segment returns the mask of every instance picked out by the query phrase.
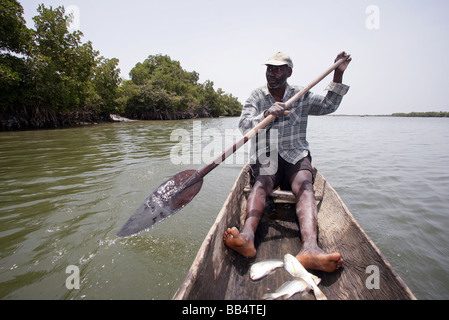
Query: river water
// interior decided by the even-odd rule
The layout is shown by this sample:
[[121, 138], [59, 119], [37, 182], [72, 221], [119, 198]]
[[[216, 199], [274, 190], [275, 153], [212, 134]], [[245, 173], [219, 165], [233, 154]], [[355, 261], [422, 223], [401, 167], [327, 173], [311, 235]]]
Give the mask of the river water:
[[[201, 190], [191, 203], [178, 213], [157, 225], [151, 230], [127, 239], [116, 238], [116, 233], [145, 198], [163, 182], [182, 170], [200, 168], [240, 136], [236, 129], [239, 118], [224, 118], [181, 121], [153, 121], [106, 124], [66, 129], [0, 133], [0, 299], [171, 299], [185, 276], [198, 250], [247, 158], [249, 147], [245, 146], [237, 154], [207, 175]], [[449, 299], [449, 246], [447, 234], [449, 227], [449, 119], [326, 116], [310, 118], [308, 136], [315, 165], [340, 195], [357, 220], [419, 299]], [[75, 287], [77, 270], [79, 271], [79, 289]]]

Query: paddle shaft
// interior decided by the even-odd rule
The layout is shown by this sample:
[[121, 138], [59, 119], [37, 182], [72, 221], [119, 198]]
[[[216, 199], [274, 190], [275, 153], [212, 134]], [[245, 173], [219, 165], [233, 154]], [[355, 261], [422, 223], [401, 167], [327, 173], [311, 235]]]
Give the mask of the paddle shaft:
[[[173, 177], [162, 184], [150, 195], [145, 200], [136, 210], [117, 234], [117, 236], [122, 237], [130, 236], [150, 227], [159, 222], [169, 217], [187, 205], [200, 190], [203, 182], [202, 178], [215, 168], [253, 137], [263, 128], [277, 117], [269, 115], [249, 132], [241, 139], [206, 166], [199, 170], [186, 170], [177, 174]], [[294, 102], [307, 93], [310, 89], [324, 78], [330, 73], [347, 60], [347, 58], [342, 58], [328, 69], [321, 75], [285, 103], [285, 109], [290, 108]]]
[[[221, 155], [217, 157], [210, 163], [198, 171], [198, 173], [195, 178], [200, 179], [202, 178], [224, 161], [231, 155], [234, 153], [250, 139], [254, 137], [258, 132], [260, 130], [264, 128], [276, 118], [274, 115], [268, 115], [265, 119], [247, 133], [244, 136], [244, 137], [237, 142], [232, 146], [225, 150]], [[336, 62], [318, 77], [291, 98], [285, 103], [285, 108], [287, 109], [291, 107], [298, 99], [305, 95], [308, 91], [332, 72], [342, 64], [347, 61], [348, 58], [342, 58]]]

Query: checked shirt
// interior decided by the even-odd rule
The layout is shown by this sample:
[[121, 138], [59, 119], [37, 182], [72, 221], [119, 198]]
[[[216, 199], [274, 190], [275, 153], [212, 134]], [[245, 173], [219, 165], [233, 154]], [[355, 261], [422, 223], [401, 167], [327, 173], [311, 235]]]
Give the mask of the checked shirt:
[[[273, 121], [263, 130], [259, 131], [258, 138], [253, 140], [251, 149], [252, 161], [255, 161], [255, 156], [260, 157], [277, 151], [281, 157], [288, 162], [294, 164], [309, 154], [309, 145], [306, 138], [306, 134], [308, 119], [308, 115], [325, 115], [336, 111], [340, 104], [343, 96], [349, 91], [349, 86], [343, 84], [331, 82], [326, 89], [328, 91], [326, 95], [322, 96], [308, 92], [290, 107], [291, 114], [278, 117]], [[263, 113], [271, 107], [275, 102], [274, 98], [270, 94], [266, 85], [253, 91], [244, 106], [242, 112], [239, 123], [239, 128], [242, 133], [245, 134], [264, 119]], [[302, 87], [296, 86], [291, 86], [287, 84], [287, 87], [282, 101], [285, 102], [302, 89]]]

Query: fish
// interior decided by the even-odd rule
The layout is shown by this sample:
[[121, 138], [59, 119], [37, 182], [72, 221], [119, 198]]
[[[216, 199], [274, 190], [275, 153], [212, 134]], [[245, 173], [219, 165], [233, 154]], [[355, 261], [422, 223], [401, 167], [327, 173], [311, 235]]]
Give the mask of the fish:
[[268, 259], [270, 260], [266, 260], [258, 262], [252, 265], [250, 269], [250, 278], [254, 281], [261, 279], [266, 276], [273, 273], [275, 270], [284, 266], [284, 261], [283, 261], [279, 259]]
[[290, 297], [299, 292], [305, 292], [308, 287], [308, 286], [303, 280], [299, 280], [295, 279], [295, 280], [288, 281], [286, 282], [282, 285], [273, 293], [268, 293], [263, 295], [262, 298], [264, 300], [274, 300], [283, 297], [286, 299], [290, 298]]
[[[306, 294], [311, 288], [305, 281], [301, 279], [294, 279], [286, 282], [273, 293], [268, 293], [263, 295], [262, 299], [267, 300], [274, 300], [283, 297], [287, 299], [294, 295], [294, 294], [299, 293]], [[313, 281], [318, 285], [321, 281], [321, 279], [313, 275], [312, 274]]]
[[286, 254], [284, 257], [284, 268], [295, 278], [304, 280], [307, 284], [309, 286], [313, 289], [314, 294], [317, 300], [328, 300], [322, 291], [321, 291], [313, 280], [312, 276], [296, 258], [290, 254]]

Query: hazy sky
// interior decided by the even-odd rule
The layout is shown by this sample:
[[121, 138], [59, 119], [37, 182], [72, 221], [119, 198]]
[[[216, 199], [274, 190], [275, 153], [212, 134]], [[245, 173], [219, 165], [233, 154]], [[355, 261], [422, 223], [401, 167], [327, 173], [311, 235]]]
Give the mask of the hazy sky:
[[[213, 80], [215, 89], [219, 88], [238, 97], [243, 104], [252, 90], [265, 83], [265, 68], [263, 64], [270, 56], [279, 51], [287, 52], [292, 58], [295, 66], [289, 84], [306, 85], [330, 66], [338, 53], [344, 50], [352, 54], [353, 60], [344, 76], [344, 83], [352, 86], [336, 114], [390, 114], [394, 112], [429, 111], [449, 111], [449, 91], [446, 79], [449, 74], [448, 46], [449, 42], [449, 0], [369, 0], [270, 0], [155, 0], [63, 0], [49, 1], [19, 0], [24, 8], [26, 21], [29, 27], [35, 26], [32, 19], [39, 3], [55, 7], [62, 5], [75, 9], [80, 30], [84, 33], [84, 41], [91, 40], [94, 48], [107, 58], [119, 58], [122, 77], [127, 78], [129, 72], [137, 62], [143, 62], [149, 55], [163, 54], [179, 61], [185, 70], [199, 72], [201, 81]], [[317, 93], [322, 93], [331, 76], [311, 90]]]

